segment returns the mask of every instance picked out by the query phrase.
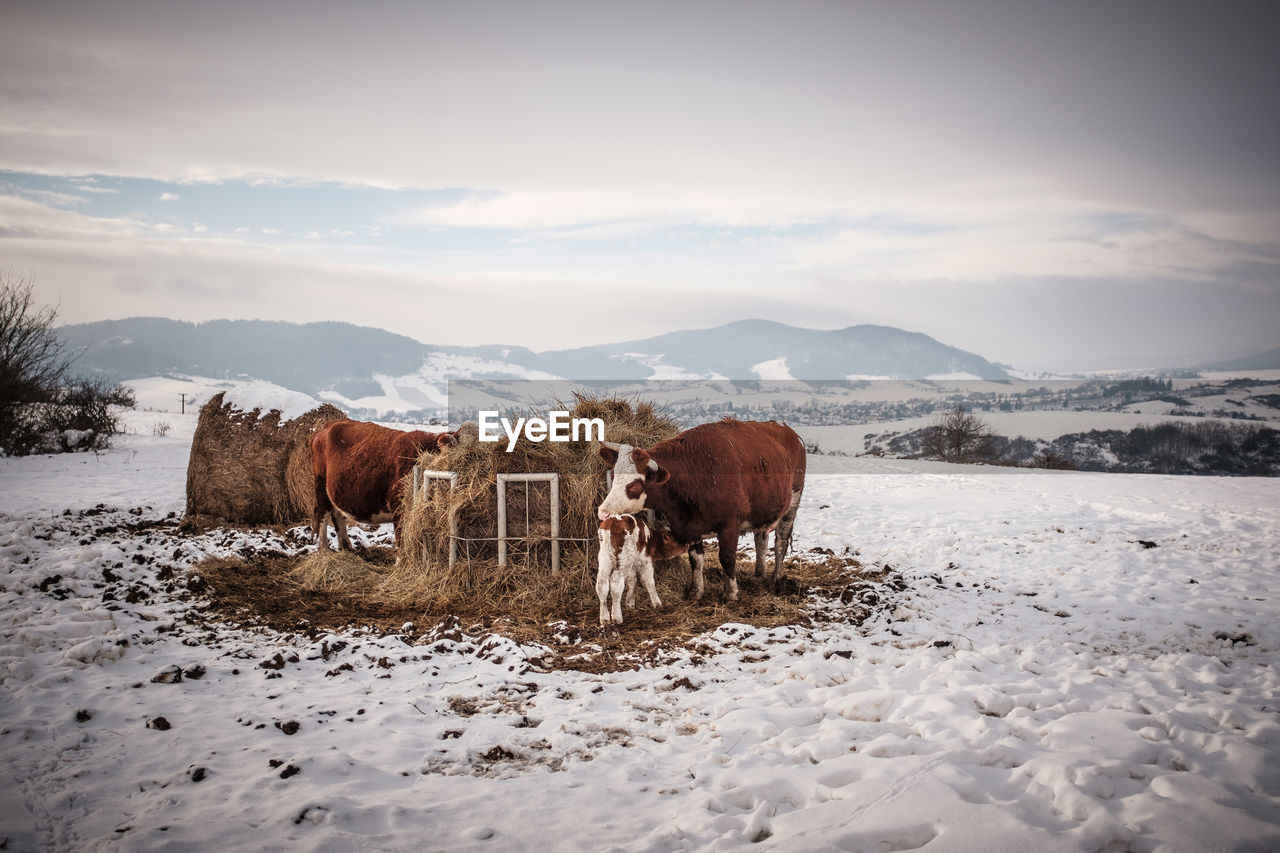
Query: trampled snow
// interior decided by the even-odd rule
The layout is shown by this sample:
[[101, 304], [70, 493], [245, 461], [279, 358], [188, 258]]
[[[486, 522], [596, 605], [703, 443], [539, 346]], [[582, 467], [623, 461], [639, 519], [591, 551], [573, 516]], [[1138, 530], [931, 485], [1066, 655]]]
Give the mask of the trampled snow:
[[265, 849], [270, 850], [1030, 850], [1263, 850], [1280, 848], [1280, 480], [1027, 471], [1012, 474], [938, 463], [851, 459], [810, 476], [795, 534], [799, 548], [853, 549], [867, 566], [893, 565], [909, 582], [870, 622], [758, 629], [733, 622], [733, 607], [722, 605], [727, 623], [666, 665], [605, 675], [539, 671], [533, 649], [456, 630], [383, 636], [357, 631], [315, 637], [227, 627], [202, 616], [185, 576], [195, 562], [258, 542], [284, 551], [305, 548], [300, 535], [215, 530], [197, 537], [178, 533], [167, 515], [181, 512], [192, 419], [171, 415], [166, 435], [137, 412], [132, 434], [104, 453], [0, 460], [0, 835], [9, 850]]

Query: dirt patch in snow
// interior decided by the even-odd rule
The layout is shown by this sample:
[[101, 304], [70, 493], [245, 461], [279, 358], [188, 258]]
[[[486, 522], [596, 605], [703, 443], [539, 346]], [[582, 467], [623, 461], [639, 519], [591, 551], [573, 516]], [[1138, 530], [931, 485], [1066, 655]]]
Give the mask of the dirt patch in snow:
[[570, 612], [551, 612], [550, 608], [526, 608], [518, 612], [504, 612], [499, 605], [437, 612], [425, 604], [379, 598], [378, 582], [393, 569], [393, 549], [372, 547], [357, 552], [369, 571], [367, 584], [333, 589], [314, 589], [305, 565], [310, 555], [268, 551], [203, 561], [194, 568], [208, 584], [207, 594], [215, 612], [229, 621], [261, 625], [283, 632], [339, 631], [354, 626], [368, 626], [387, 633], [405, 633], [406, 622], [425, 628], [447, 620], [468, 635], [500, 634], [524, 646], [539, 647], [529, 655], [540, 668], [605, 672], [657, 663], [678, 652], [697, 651], [697, 638], [730, 622], [765, 628], [835, 621], [858, 624], [883, 607], [890, 596], [906, 586], [891, 567], [867, 567], [852, 556], [816, 551], [791, 556], [785, 563], [786, 589], [778, 595], [754, 578], [754, 562], [741, 556], [738, 561], [739, 601], [724, 601], [714, 547], [708, 549], [708, 590], [701, 602], [667, 596], [661, 609], [652, 609], [643, 590], [636, 596], [636, 607], [624, 609], [625, 622], [618, 631], [603, 633], [598, 624], [598, 600], [585, 596]]

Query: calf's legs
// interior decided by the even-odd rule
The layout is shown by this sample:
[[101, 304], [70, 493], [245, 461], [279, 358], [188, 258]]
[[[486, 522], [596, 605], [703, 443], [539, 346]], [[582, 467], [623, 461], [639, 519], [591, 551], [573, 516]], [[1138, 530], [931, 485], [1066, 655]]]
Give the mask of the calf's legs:
[[634, 607], [635, 603], [635, 590], [639, 582], [643, 582], [652, 606], [656, 609], [662, 606], [661, 598], [657, 594], [654, 575], [654, 561], [645, 557], [635, 557], [630, 560], [626, 575], [628, 583], [627, 606]]
[[[598, 566], [596, 589], [600, 603], [599, 612], [599, 619], [602, 627], [622, 622], [621, 601], [625, 576], [615, 560], [607, 532], [603, 531], [599, 534], [600, 548], [598, 558]], [[612, 607], [609, 606], [612, 595]]]

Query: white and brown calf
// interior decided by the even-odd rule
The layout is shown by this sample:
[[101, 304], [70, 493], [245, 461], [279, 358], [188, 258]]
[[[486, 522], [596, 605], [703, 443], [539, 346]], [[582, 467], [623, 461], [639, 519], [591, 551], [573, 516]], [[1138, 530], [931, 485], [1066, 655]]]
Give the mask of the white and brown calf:
[[656, 531], [641, 519], [630, 515], [611, 515], [600, 520], [598, 532], [599, 545], [598, 570], [596, 587], [600, 602], [600, 621], [602, 626], [622, 623], [622, 599], [625, 591], [627, 607], [634, 607], [636, 586], [640, 582], [644, 583], [653, 607], [660, 608], [662, 603], [656, 591], [654, 577], [654, 564], [656, 560], [665, 559], [685, 552], [689, 547], [679, 545], [664, 531]]

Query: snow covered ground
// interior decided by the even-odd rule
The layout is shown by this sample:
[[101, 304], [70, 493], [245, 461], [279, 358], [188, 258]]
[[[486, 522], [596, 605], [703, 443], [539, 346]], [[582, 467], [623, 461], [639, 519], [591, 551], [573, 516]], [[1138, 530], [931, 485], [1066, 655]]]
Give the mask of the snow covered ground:
[[231, 554], [255, 538], [285, 550], [300, 546], [276, 535], [227, 532], [182, 537], [165, 516], [181, 513], [192, 418], [167, 414], [167, 435], [139, 412], [115, 450], [103, 454], [0, 460], [0, 841], [6, 850], [676, 850], [1177, 851], [1280, 850], [1280, 480], [990, 470], [889, 460], [836, 459], [810, 476], [796, 534], [799, 547], [852, 548], [867, 565], [898, 567], [910, 584], [870, 623], [762, 629], [728, 623], [669, 665], [606, 675], [538, 671], [511, 642], [422, 625], [405, 636], [276, 634], [206, 622], [186, 570], [206, 554]]
[[[1050, 441], [1064, 435], [1100, 430], [1118, 430], [1126, 432], [1140, 426], [1152, 426], [1169, 422], [1186, 423], [1216, 421], [1227, 424], [1267, 426], [1275, 429], [1280, 423], [1274, 416], [1278, 410], [1270, 409], [1271, 420], [1255, 421], [1207, 417], [1181, 417], [1172, 415], [1172, 406], [1149, 402], [1134, 405], [1130, 411], [1065, 411], [1051, 410], [1016, 412], [981, 412], [976, 415], [998, 435]], [[876, 423], [840, 425], [798, 425], [794, 428], [806, 442], [816, 443], [823, 453], [839, 452], [853, 456], [865, 452], [867, 437], [891, 433], [902, 434], [937, 425], [938, 415]]]

